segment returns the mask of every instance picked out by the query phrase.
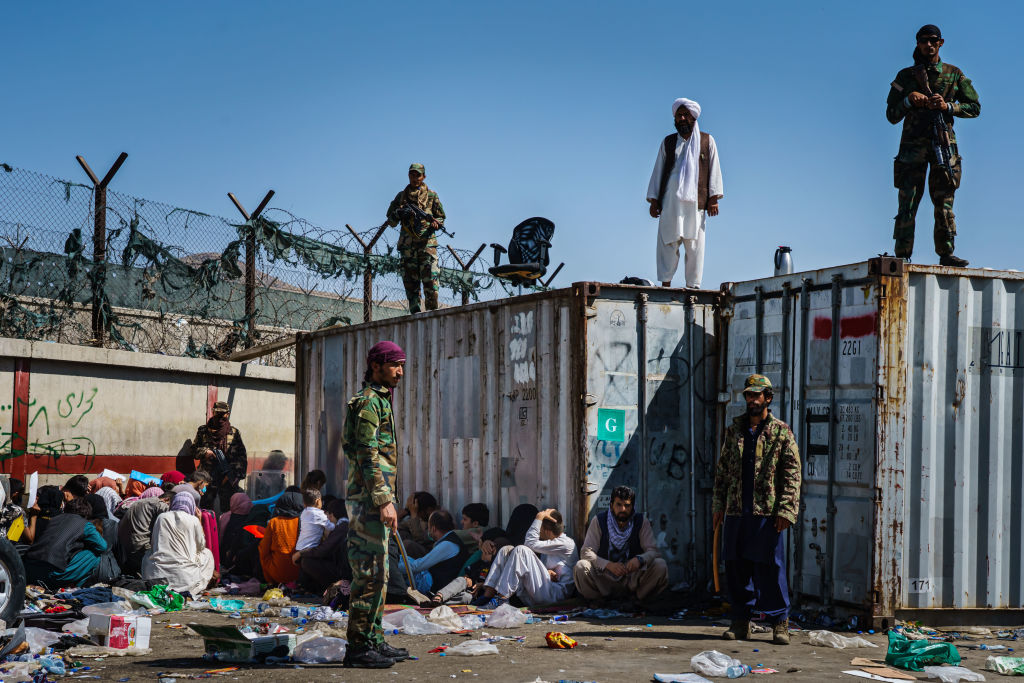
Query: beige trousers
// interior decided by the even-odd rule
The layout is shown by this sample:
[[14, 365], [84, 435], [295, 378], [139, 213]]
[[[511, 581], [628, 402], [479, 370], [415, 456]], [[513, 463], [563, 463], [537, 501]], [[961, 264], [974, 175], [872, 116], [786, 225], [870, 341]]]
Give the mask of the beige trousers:
[[574, 578], [577, 591], [587, 600], [597, 600], [613, 597], [632, 597], [639, 601], [644, 601], [664, 591], [668, 584], [667, 563], [661, 558], [656, 558], [653, 562], [642, 567], [639, 571], [631, 573], [617, 580], [611, 573], [599, 569], [587, 560], [579, 560], [574, 567]]

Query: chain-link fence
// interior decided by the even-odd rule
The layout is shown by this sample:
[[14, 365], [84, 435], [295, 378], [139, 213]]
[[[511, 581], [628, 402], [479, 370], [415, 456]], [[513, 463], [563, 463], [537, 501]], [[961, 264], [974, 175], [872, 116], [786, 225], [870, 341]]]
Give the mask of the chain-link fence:
[[[254, 217], [233, 220], [109, 191], [99, 180], [94, 187], [0, 164], [0, 336], [122, 348], [131, 350], [222, 359], [243, 348], [288, 337], [298, 331], [408, 314], [396, 242], [399, 231], [387, 228], [367, 250], [379, 229], [325, 229], [279, 209], [266, 209]], [[484, 252], [442, 246], [439, 250], [441, 306], [505, 297], [514, 292], [507, 282], [490, 276]], [[293, 352], [287, 348], [262, 359], [276, 365], [293, 365]], [[95, 205], [105, 206], [98, 222]], [[363, 302], [369, 284], [370, 301]]]

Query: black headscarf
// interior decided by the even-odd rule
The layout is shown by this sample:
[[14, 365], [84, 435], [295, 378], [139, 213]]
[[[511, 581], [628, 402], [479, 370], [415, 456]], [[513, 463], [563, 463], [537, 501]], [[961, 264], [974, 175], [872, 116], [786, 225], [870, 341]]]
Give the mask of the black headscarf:
[[513, 545], [520, 545], [524, 543], [526, 533], [535, 519], [539, 511], [537, 507], [531, 504], [525, 503], [514, 508], [510, 516], [506, 531], [506, 536]]
[[300, 516], [304, 508], [303, 499], [301, 493], [291, 492], [284, 492], [275, 503], [274, 512], [274, 517], [293, 518]]
[[60, 513], [63, 506], [64, 500], [63, 494], [59, 487], [52, 485], [46, 485], [38, 488], [36, 503], [39, 505], [42, 516], [49, 517]]

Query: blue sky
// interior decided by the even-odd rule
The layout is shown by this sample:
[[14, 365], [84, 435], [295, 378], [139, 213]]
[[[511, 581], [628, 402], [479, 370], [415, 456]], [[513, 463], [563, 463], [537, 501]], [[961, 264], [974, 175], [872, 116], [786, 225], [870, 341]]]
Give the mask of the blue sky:
[[[439, 192], [461, 248], [508, 239], [511, 227], [528, 216], [545, 215], [557, 223], [552, 259], [567, 263], [556, 284], [585, 280], [616, 281], [628, 274], [654, 278], [655, 221], [646, 216], [645, 190], [659, 140], [671, 130], [670, 103], [679, 95], [697, 99], [704, 109], [700, 125], [718, 141], [726, 188], [720, 217], [710, 220], [704, 285], [770, 275], [775, 246], [791, 244], [799, 270], [852, 262], [892, 249], [892, 219], [897, 205], [891, 170], [901, 131], [883, 118], [889, 81], [910, 61], [916, 28], [937, 22], [947, 40], [941, 56], [964, 70], [981, 93], [981, 118], [956, 121], [965, 174], [956, 202], [959, 253], [978, 266], [1012, 268], [1024, 265], [1019, 206], [1024, 98], [1016, 49], [1024, 11], [1018, 3], [880, 2], [855, 3], [671, 2], [364, 3], [320, 2], [112, 3], [7, 3], [0, 26], [5, 53], [2, 162], [78, 181], [84, 178], [73, 157], [82, 153], [101, 174], [122, 149], [131, 156], [111, 187], [170, 204], [234, 217], [225, 193], [231, 189], [251, 208], [269, 187], [278, 191], [273, 204], [327, 227], [377, 225], [412, 161], [426, 164], [428, 184]], [[920, 209], [914, 262], [933, 263], [930, 204]]]

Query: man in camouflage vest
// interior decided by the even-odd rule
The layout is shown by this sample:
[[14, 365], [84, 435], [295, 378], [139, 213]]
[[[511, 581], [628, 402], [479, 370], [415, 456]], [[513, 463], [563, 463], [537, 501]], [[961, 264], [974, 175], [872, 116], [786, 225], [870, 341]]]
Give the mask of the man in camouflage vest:
[[725, 561], [726, 581], [732, 607], [732, 625], [722, 636], [730, 640], [750, 638], [750, 615], [755, 607], [768, 615], [773, 625], [773, 643], [789, 644], [788, 622], [789, 600], [782, 532], [797, 520], [801, 482], [801, 463], [795, 438], [789, 427], [771, 413], [768, 407], [773, 399], [772, 385], [766, 376], [755, 374], [746, 379], [743, 392], [748, 410], [728, 427], [717, 466], [713, 492], [713, 515], [715, 527], [723, 523], [723, 557]]
[[[922, 198], [929, 163], [928, 188], [934, 208], [934, 246], [943, 266], [967, 267], [967, 260], [954, 256], [956, 228], [953, 210], [954, 195], [961, 182], [961, 161], [953, 128], [954, 117], [975, 119], [980, 113], [979, 97], [970, 80], [958, 68], [939, 60], [939, 49], [944, 43], [939, 28], [933, 25], [925, 25], [916, 34], [917, 46], [913, 54], [914, 66], [901, 69], [893, 81], [887, 100], [886, 116], [892, 125], [904, 121], [899, 151], [894, 163], [894, 183], [898, 191], [898, 212], [894, 223], [895, 256], [910, 259], [913, 250], [916, 213]], [[941, 113], [948, 131], [951, 174], [938, 163], [933, 147], [933, 118], [936, 111]]]
[[230, 424], [230, 405], [225, 401], [216, 401], [213, 406], [212, 414], [207, 423], [199, 427], [192, 445], [192, 457], [197, 462], [196, 469], [208, 473], [211, 483], [203, 495], [200, 506], [205, 509], [214, 509], [214, 502], [220, 500], [219, 512], [228, 512], [231, 495], [242, 490], [238, 484], [247, 475], [247, 453], [240, 431]]
[[397, 443], [391, 399], [393, 390], [403, 377], [405, 354], [397, 344], [383, 340], [369, 350], [363, 388], [348, 403], [343, 435], [343, 449], [347, 459], [348, 479], [346, 499], [349, 522], [347, 545], [351, 571], [349, 619], [347, 633], [349, 643], [343, 663], [345, 667], [386, 668], [409, 657], [407, 650], [390, 646], [383, 639], [382, 620], [388, 576], [387, 554], [389, 531], [397, 531], [396, 489], [397, 469]]
[[[425, 183], [425, 166], [415, 163], [410, 166], [408, 173], [409, 183], [392, 201], [387, 211], [388, 226], [401, 225], [401, 233], [397, 245], [401, 258], [404, 284], [411, 314], [422, 311], [421, 301], [425, 298], [426, 310], [436, 310], [438, 306], [439, 282], [440, 269], [438, 264], [436, 231], [443, 225], [445, 218], [444, 210], [436, 192], [429, 189]], [[431, 220], [427, 221], [410, 212], [401, 210], [406, 204], [412, 204], [431, 216]], [[420, 295], [421, 283], [423, 291], [422, 300]]]

